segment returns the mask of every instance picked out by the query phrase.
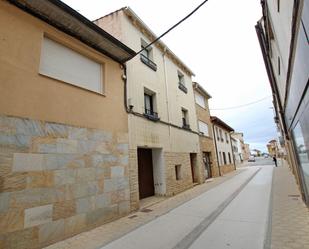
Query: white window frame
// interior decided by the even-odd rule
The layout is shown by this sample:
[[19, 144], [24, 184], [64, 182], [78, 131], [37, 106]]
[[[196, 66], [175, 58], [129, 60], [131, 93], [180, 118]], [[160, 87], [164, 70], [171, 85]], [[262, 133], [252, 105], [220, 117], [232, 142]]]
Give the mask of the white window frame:
[[[200, 120], [198, 120], [198, 126], [199, 132], [203, 134], [205, 136], [209, 136], [209, 128], [208, 124]], [[206, 129], [206, 130], [204, 129], [205, 127]]]

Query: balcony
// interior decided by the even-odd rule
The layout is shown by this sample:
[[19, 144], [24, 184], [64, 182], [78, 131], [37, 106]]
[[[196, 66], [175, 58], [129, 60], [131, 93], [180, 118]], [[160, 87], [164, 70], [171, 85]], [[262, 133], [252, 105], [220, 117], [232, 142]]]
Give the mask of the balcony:
[[190, 127], [190, 125], [188, 124], [183, 124], [182, 128], [187, 130], [191, 130]]
[[178, 88], [184, 92], [185, 93], [189, 92], [188, 91], [186, 87], [183, 83], [179, 82], [178, 87]]
[[145, 111], [144, 116], [148, 119], [152, 121], [157, 121], [161, 119], [158, 117], [158, 113], [153, 111], [154, 110], [146, 109], [145, 107]]
[[153, 70], [156, 71], [157, 69], [157, 65], [147, 57], [145, 55], [141, 54], [140, 53], [140, 58], [142, 62]]

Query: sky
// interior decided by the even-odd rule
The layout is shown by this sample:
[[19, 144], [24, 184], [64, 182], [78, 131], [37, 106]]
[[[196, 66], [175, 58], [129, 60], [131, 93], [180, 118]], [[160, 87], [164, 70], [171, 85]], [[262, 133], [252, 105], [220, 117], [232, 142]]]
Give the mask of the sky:
[[[254, 26], [262, 15], [260, 0], [210, 0], [201, 7], [196, 13], [175, 29], [166, 35], [162, 40], [196, 75], [193, 79], [203, 86], [212, 96], [209, 102], [211, 114], [217, 116], [236, 130], [244, 133], [245, 142], [250, 144], [250, 149], [257, 149], [267, 152], [266, 145], [269, 140], [278, 137], [274, 122], [272, 104], [271, 91]], [[202, 0], [181, 1], [173, 0], [158, 0], [154, 1], [140, 0], [62, 0], [67, 4], [89, 19], [93, 20], [126, 6], [130, 7], [156, 35], [160, 35], [190, 12], [202, 2]], [[254, 102], [260, 100], [260, 102], [240, 108], [230, 108]], [[229, 108], [225, 110], [216, 109]]]

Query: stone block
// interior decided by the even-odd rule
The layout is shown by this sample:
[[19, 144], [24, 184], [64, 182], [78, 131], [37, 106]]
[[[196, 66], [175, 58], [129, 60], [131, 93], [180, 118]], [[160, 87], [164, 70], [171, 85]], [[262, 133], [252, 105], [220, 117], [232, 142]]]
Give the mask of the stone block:
[[67, 138], [68, 136], [68, 130], [69, 126], [61, 124], [51, 123], [46, 123], [45, 126], [45, 133], [49, 136], [57, 138]]
[[69, 139], [78, 140], [87, 140], [87, 135], [88, 133], [86, 128], [72, 127], [68, 127], [68, 137]]
[[119, 159], [119, 163], [124, 166], [128, 166], [129, 162], [129, 156], [127, 155], [122, 155], [124, 156], [120, 156]]
[[44, 126], [43, 122], [34, 120], [25, 119], [19, 118], [15, 118], [15, 122], [16, 132], [18, 134], [33, 136], [45, 136]]
[[124, 177], [124, 174], [125, 170], [123, 166], [113, 166], [115, 167], [111, 167], [111, 178]]
[[51, 170], [62, 169], [66, 168], [69, 164], [77, 158], [79, 157], [79, 155], [73, 154], [47, 154], [45, 155], [44, 156], [44, 167], [42, 167], [46, 170]]
[[86, 219], [87, 225], [102, 224], [117, 217], [118, 215], [118, 206], [116, 205], [108, 207], [97, 209], [93, 211], [86, 214]]
[[77, 147], [78, 143], [77, 140], [73, 140], [61, 138], [58, 138], [57, 141], [57, 153], [65, 154], [78, 153]]
[[98, 167], [100, 168], [95, 168], [96, 172], [96, 178], [97, 180], [104, 179], [105, 177], [106, 168], [104, 168]]
[[0, 215], [0, 233], [5, 233], [23, 229], [24, 225], [24, 213], [22, 209], [15, 208], [14, 210], [13, 208], [8, 211], [8, 212], [1, 214]]
[[111, 200], [112, 204], [117, 204], [121, 202], [125, 201], [125, 190], [117, 190], [119, 191], [115, 191], [110, 193], [111, 197]]
[[97, 185], [97, 194], [103, 194], [104, 192], [104, 179], [103, 178], [96, 181], [98, 182], [96, 183]]
[[10, 193], [6, 192], [7, 193], [1, 193], [0, 196], [0, 214], [3, 213], [7, 212], [9, 208], [10, 204], [9, 206], [10, 202]]
[[76, 205], [74, 200], [70, 200], [68, 201], [58, 202], [53, 204], [53, 219], [54, 221], [57, 220], [70, 217], [75, 215], [76, 213]]
[[80, 168], [85, 168], [86, 166], [85, 160], [83, 159], [74, 159], [74, 160], [68, 163], [66, 167], [69, 168], [73, 169]]
[[27, 149], [30, 147], [31, 143], [31, 137], [27, 135], [22, 135], [18, 134], [14, 135], [0, 133], [0, 146], [4, 146], [13, 147], [20, 149]]
[[97, 191], [97, 186], [96, 182], [83, 182], [76, 184], [68, 186], [70, 187], [70, 191], [72, 192], [73, 196], [75, 199], [84, 197], [88, 196], [95, 195]]
[[95, 205], [96, 209], [103, 208], [107, 207], [111, 205], [111, 197], [110, 193], [104, 193], [106, 194], [97, 195], [95, 198]]
[[96, 169], [94, 168], [80, 168], [82, 169], [77, 169], [76, 178], [76, 180], [79, 182], [86, 181], [88, 181], [86, 182], [95, 180]]
[[90, 212], [91, 211], [95, 209], [95, 198], [94, 196], [90, 196], [92, 197], [88, 197], [79, 199], [76, 200], [76, 212], [77, 214]]
[[11, 207], [16, 208], [26, 208], [35, 206], [39, 206], [41, 203], [41, 189], [28, 189], [20, 191], [11, 193], [10, 204]]
[[94, 151], [102, 154], [110, 154], [111, 152], [109, 148], [109, 144], [104, 142], [101, 142], [97, 144]]
[[0, 133], [12, 134], [16, 134], [16, 131], [15, 118], [1, 115], [0, 118]]
[[13, 232], [6, 235], [5, 247], [3, 248], [8, 249], [27, 249], [34, 248], [38, 243], [38, 228], [36, 227], [32, 227], [34, 228], [29, 228], [18, 231]]
[[27, 175], [27, 188], [37, 188], [48, 187], [52, 187], [54, 184], [54, 172], [52, 171], [43, 171], [39, 172], [29, 172]]
[[127, 178], [116, 178], [112, 179], [106, 179], [104, 182], [104, 191], [106, 192], [110, 192], [125, 189], [129, 187], [129, 182]]
[[56, 221], [50, 222], [40, 226], [39, 229], [39, 242], [41, 243], [45, 243], [51, 241], [56, 241], [62, 240], [60, 239], [64, 237], [64, 219], [61, 219]]
[[0, 193], [3, 192], [9, 192], [22, 190], [26, 188], [27, 182], [27, 173], [23, 172], [14, 172], [16, 173], [7, 174], [9, 175], [0, 176]]
[[130, 201], [124, 201], [118, 204], [120, 205], [118, 205], [119, 211], [119, 215], [125, 215], [129, 213], [130, 213]]
[[52, 217], [53, 207], [52, 205], [44, 205], [46, 206], [42, 206], [26, 209], [25, 212], [25, 216], [24, 227], [26, 228], [35, 226], [47, 223], [52, 221]]
[[79, 214], [65, 219], [65, 235], [67, 236], [79, 233], [83, 231], [86, 227], [86, 214]]
[[64, 169], [60, 170], [55, 170], [54, 173], [54, 180], [55, 186], [58, 186], [66, 184], [73, 184], [76, 182], [76, 178], [77, 172], [75, 169]]
[[112, 133], [101, 130], [95, 129], [88, 129], [88, 139], [93, 140], [103, 141], [107, 142], [111, 142], [112, 140]]
[[44, 158], [42, 154], [21, 153], [20, 153], [14, 153], [13, 158], [13, 172], [17, 172], [36, 171], [42, 171], [43, 169], [43, 158]]
[[127, 144], [118, 144], [116, 147], [118, 152], [122, 154], [128, 154], [129, 150], [129, 145]]

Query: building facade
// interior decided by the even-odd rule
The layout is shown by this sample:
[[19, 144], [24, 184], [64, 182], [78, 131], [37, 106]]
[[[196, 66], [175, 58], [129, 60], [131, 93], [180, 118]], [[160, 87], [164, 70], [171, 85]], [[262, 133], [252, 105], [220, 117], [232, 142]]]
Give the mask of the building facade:
[[250, 155], [250, 145], [245, 143], [244, 146], [244, 152], [243, 157], [244, 155], [244, 160], [247, 161], [249, 159]]
[[198, 128], [200, 135], [199, 139], [200, 143], [200, 147], [202, 159], [204, 170], [204, 174], [203, 178], [207, 179], [208, 178], [215, 177], [219, 176], [219, 171], [215, 148], [214, 143], [214, 137], [210, 115], [209, 104], [208, 106], [208, 101], [211, 97], [204, 88], [194, 81], [193, 85], [195, 97], [195, 102], [197, 117]]
[[234, 154], [234, 156], [236, 163], [241, 163], [245, 160], [247, 160], [244, 158], [245, 150], [245, 145], [243, 135], [243, 133], [239, 132], [233, 132], [231, 135], [232, 138], [235, 139], [236, 142], [234, 146], [236, 148], [237, 146], [237, 151], [233, 150]]
[[128, 123], [127, 114], [123, 104], [124, 94], [121, 64], [136, 53], [60, 1], [26, 1], [0, 1], [0, 28], [1, 32], [0, 53], [0, 230], [0, 248], [39, 248], [98, 226], [106, 222], [130, 213]]
[[200, 156], [198, 131], [197, 127], [194, 96], [191, 77], [193, 73], [165, 44], [160, 41], [151, 46], [147, 47], [156, 37], [147, 26], [130, 8], [126, 7], [94, 21], [97, 25], [105, 29], [128, 46], [137, 51], [144, 49], [138, 56], [126, 63], [127, 79], [127, 96], [126, 103], [130, 112], [129, 117], [129, 124], [131, 204], [133, 209], [138, 208], [140, 199], [155, 195], [163, 195], [170, 196], [191, 187], [196, 183], [203, 181]]
[[229, 126], [224, 122], [222, 120], [215, 116], [211, 116], [212, 127], [214, 136], [215, 146], [218, 164], [219, 166], [219, 175], [223, 175], [234, 170], [236, 170], [236, 168], [233, 156], [232, 143], [231, 138], [231, 134], [235, 130]]
[[289, 1], [262, 1], [263, 18], [256, 24], [256, 29], [271, 87], [273, 95], [273, 102], [276, 113], [275, 120], [282, 135], [284, 139], [289, 161], [300, 187], [304, 201], [309, 205], [309, 139], [309, 93], [308, 89], [309, 59], [309, 0]]

